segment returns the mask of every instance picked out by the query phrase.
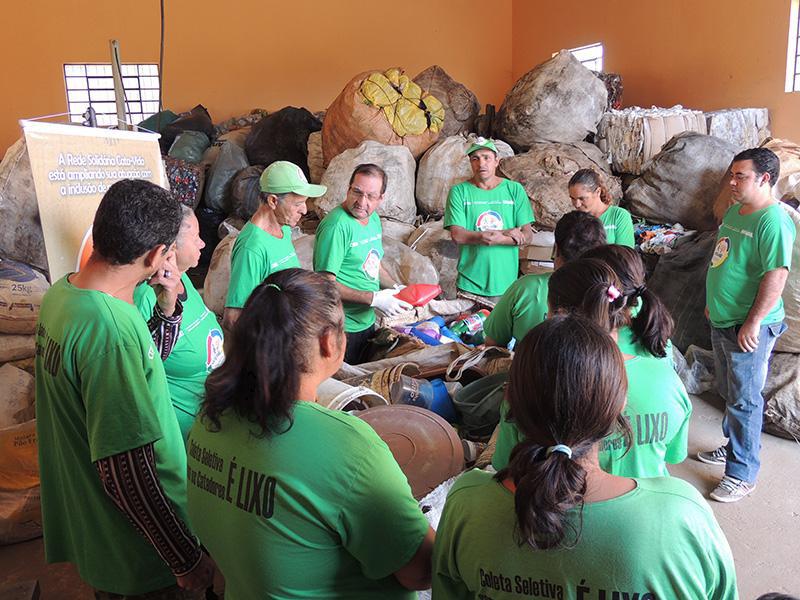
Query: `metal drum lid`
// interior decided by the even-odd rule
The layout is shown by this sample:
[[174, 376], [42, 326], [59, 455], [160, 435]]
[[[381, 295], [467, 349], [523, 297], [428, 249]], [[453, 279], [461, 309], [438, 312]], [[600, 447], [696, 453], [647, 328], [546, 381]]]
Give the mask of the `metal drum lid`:
[[443, 482], [456, 475], [464, 469], [463, 445], [454, 428], [440, 416], [426, 409], [409, 405], [376, 406], [356, 414], [369, 423], [387, 445], [407, 478], [415, 498], [420, 499], [429, 493]]

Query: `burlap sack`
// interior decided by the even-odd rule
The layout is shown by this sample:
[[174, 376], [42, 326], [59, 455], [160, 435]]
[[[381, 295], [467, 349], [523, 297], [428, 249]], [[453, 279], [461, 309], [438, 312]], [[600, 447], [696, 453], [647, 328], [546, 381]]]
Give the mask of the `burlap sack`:
[[212, 312], [219, 316], [223, 315], [230, 280], [231, 256], [233, 245], [239, 232], [228, 235], [222, 240], [214, 250], [204, 284], [203, 297], [205, 303]]
[[568, 182], [572, 175], [581, 168], [592, 168], [603, 174], [614, 203], [618, 202], [622, 195], [621, 187], [618, 179], [610, 174], [608, 164], [600, 150], [594, 145], [583, 142], [568, 143], [537, 143], [532, 145], [529, 151], [501, 161], [499, 170], [502, 175], [523, 185], [531, 202], [535, 217], [537, 227], [554, 228], [560, 217], [574, 209], [568, 194]]
[[402, 145], [407, 147], [415, 159], [422, 155], [438, 138], [445, 114], [444, 108], [437, 98], [421, 88], [407, 77], [400, 68], [392, 68], [384, 72], [370, 71], [359, 74], [351, 80], [328, 108], [322, 130], [322, 139], [324, 166], [328, 166], [332, 159], [349, 148], [355, 148], [365, 140], [373, 140], [385, 145]]
[[[420, 161], [417, 173], [415, 193], [418, 207], [422, 213], [437, 218], [443, 216], [449, 191], [456, 184], [469, 179], [472, 175], [469, 158], [465, 153], [476, 136], [455, 135], [441, 139], [429, 149], [425, 153]], [[510, 146], [501, 140], [494, 140], [500, 159], [515, 155]]]
[[[389, 218], [408, 223], [413, 223], [416, 217], [416, 205], [414, 197], [414, 179], [416, 164], [408, 148], [396, 145], [386, 145], [373, 141], [364, 141], [356, 148], [346, 150], [334, 158], [328, 166], [320, 183], [328, 187], [326, 193], [315, 201], [315, 211], [321, 219], [342, 202], [346, 196], [352, 171], [360, 164], [372, 163], [381, 167], [387, 173], [387, 185], [383, 201], [377, 210], [379, 216]], [[325, 122], [331, 119], [330, 115]]]
[[798, 234], [795, 238], [792, 254], [792, 267], [789, 272], [782, 296], [785, 314], [784, 320], [788, 327], [787, 331], [778, 338], [774, 348], [775, 352], [785, 352], [800, 353], [800, 213], [782, 201], [781, 205], [793, 220]]
[[420, 254], [429, 258], [439, 274], [439, 284], [442, 288], [446, 299], [455, 300], [457, 290], [456, 285], [459, 254], [458, 245], [452, 241], [449, 231], [443, 229], [443, 220], [429, 222], [422, 225], [408, 238], [407, 242], [410, 247]]
[[736, 149], [730, 142], [714, 137], [693, 132], [685, 132], [677, 135], [670, 140], [645, 168], [644, 172], [625, 190], [625, 198], [631, 212], [652, 222], [668, 224], [680, 223], [687, 229], [706, 231], [718, 228], [713, 211], [721, 177], [727, 170]]
[[765, 404], [763, 429], [771, 434], [797, 441], [800, 440], [800, 355], [791, 353], [772, 352], [767, 380], [763, 393]]
[[15, 334], [30, 334], [34, 333], [42, 299], [49, 286], [46, 277], [23, 263], [7, 259], [0, 259], [0, 333]]
[[563, 50], [551, 59], [539, 65], [521, 77], [506, 97], [494, 122], [495, 135], [506, 141], [518, 151], [525, 151], [535, 142], [576, 142], [584, 140], [588, 134], [594, 133], [607, 105], [608, 93], [604, 83], [585, 67], [567, 50]]
[[24, 262], [44, 271], [48, 269], [43, 236], [30, 163], [24, 138], [20, 138], [7, 151], [0, 166], [0, 256]]
[[414, 82], [440, 100], [445, 110], [444, 123], [440, 133], [441, 137], [451, 136], [474, 131], [474, 121], [480, 111], [480, 104], [475, 94], [462, 84], [452, 79], [446, 71], [439, 65], [434, 65], [421, 72], [414, 78]]
[[309, 172], [309, 181], [315, 184], [319, 184], [325, 171], [322, 149], [322, 131], [310, 133], [308, 140], [307, 147], [307, 160]]

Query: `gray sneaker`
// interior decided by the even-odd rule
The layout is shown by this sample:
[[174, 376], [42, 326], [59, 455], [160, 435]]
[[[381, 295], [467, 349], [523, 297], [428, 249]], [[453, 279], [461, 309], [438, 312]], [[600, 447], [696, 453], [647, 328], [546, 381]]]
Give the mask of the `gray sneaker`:
[[712, 451], [702, 451], [697, 453], [697, 459], [704, 463], [723, 466], [726, 464], [727, 454], [726, 446], [723, 445]]
[[720, 502], [726, 503], [735, 502], [743, 498], [753, 492], [756, 486], [755, 483], [750, 483], [725, 475], [715, 489], [710, 494], [711, 498]]

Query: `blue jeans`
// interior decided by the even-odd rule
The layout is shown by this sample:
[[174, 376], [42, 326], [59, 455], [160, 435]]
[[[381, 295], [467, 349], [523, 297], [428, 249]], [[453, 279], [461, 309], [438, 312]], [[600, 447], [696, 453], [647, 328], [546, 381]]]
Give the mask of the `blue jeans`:
[[711, 339], [714, 354], [718, 391], [727, 404], [722, 424], [724, 434], [728, 439], [725, 475], [751, 483], [755, 483], [760, 466], [761, 433], [764, 403], [762, 392], [766, 382], [770, 354], [777, 339], [787, 328], [783, 322], [761, 325], [757, 350], [750, 352], [743, 352], [737, 342], [738, 326], [719, 329], [711, 326]]

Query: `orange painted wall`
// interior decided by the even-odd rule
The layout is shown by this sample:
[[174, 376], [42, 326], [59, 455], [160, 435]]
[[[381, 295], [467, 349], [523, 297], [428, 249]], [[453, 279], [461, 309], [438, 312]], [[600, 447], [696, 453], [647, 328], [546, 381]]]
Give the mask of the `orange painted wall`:
[[[275, 110], [287, 105], [304, 106], [313, 111], [326, 108], [353, 75], [367, 69], [401, 66], [412, 76], [432, 64], [438, 64], [475, 92], [481, 102], [500, 104], [511, 83], [511, 0], [495, 0], [488, 6], [484, 0], [404, 0], [400, 2], [370, 2], [363, 0], [228, 0], [167, 0], [164, 106], [180, 112], [202, 102], [217, 122], [257, 107]], [[158, 1], [120, 2], [34, 0], [3, 8], [5, 26], [0, 42], [5, 88], [0, 97], [0, 153], [19, 137], [18, 119], [67, 111], [62, 68], [64, 62], [109, 62], [108, 39], [120, 40], [123, 62], [158, 62], [159, 16]], [[492, 43], [475, 44], [480, 36], [488, 36]]]
[[515, 80], [559, 49], [576, 47], [600, 41], [604, 43], [604, 70], [622, 74], [625, 106], [670, 106], [678, 104], [703, 110], [737, 107], [769, 107], [771, 114], [773, 135], [800, 141], [800, 93], [784, 93], [790, 0], [609, 0], [589, 2], [584, 0], [561, 0], [555, 3], [526, 0], [513, 0], [512, 69]]

